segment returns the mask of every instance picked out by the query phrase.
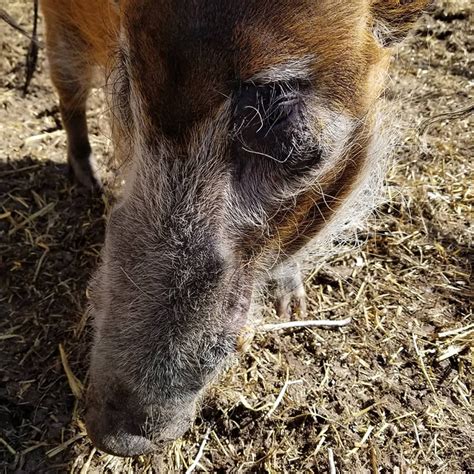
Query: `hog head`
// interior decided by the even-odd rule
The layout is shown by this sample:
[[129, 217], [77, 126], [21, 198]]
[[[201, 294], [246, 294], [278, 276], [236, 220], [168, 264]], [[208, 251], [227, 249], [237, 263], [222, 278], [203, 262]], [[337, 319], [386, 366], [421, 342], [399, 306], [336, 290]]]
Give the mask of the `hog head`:
[[349, 201], [360, 194], [378, 159], [374, 143], [380, 133], [375, 115], [390, 55], [389, 45], [402, 36], [427, 2], [296, 0], [202, 1], [122, 0], [117, 8], [119, 20], [116, 52], [108, 76], [115, 146], [124, 169], [125, 188], [109, 217], [101, 265], [91, 285], [91, 311], [96, 325], [86, 423], [94, 443], [105, 451], [124, 456], [142, 454], [182, 435], [193, 421], [199, 397], [235, 349], [238, 334], [246, 322], [255, 289], [260, 287], [274, 268], [282, 266], [329, 230]]

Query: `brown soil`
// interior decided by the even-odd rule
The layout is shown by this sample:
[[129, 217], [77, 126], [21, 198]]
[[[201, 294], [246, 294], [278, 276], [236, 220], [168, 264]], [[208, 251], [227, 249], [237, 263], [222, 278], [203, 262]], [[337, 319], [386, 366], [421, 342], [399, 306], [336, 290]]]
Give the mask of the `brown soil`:
[[[85, 434], [79, 385], [87, 383], [87, 358], [91, 328], [83, 313], [88, 280], [99, 258], [108, 199], [84, 197], [68, 179], [65, 163], [65, 137], [60, 124], [56, 99], [49, 81], [43, 49], [29, 95], [22, 97], [27, 39], [0, 22], [0, 289], [0, 467], [5, 472], [184, 472], [194, 460], [206, 433], [210, 433], [198, 469], [213, 472], [328, 472], [331, 451], [338, 472], [472, 472], [474, 468], [474, 436], [472, 400], [474, 336], [470, 274], [472, 261], [473, 143], [472, 118], [473, 42], [469, 0], [439, 1], [398, 54], [394, 63], [389, 100], [401, 96], [404, 126], [395, 161], [387, 181], [389, 200], [372, 220], [361, 245], [322, 263], [306, 281], [313, 318], [354, 318], [351, 326], [336, 330], [304, 329], [257, 334], [250, 349], [211, 388], [193, 430], [164, 454], [123, 460], [95, 451]], [[98, 92], [92, 99], [91, 118], [92, 142], [99, 157], [111, 152]], [[23, 2], [2, 0], [2, 6], [26, 28], [31, 28], [31, 8]], [[290, 386], [278, 407], [267, 416], [286, 381], [302, 381]], [[271, 321], [274, 315], [270, 305], [264, 309], [265, 320]], [[65, 347], [63, 360], [58, 346]]]

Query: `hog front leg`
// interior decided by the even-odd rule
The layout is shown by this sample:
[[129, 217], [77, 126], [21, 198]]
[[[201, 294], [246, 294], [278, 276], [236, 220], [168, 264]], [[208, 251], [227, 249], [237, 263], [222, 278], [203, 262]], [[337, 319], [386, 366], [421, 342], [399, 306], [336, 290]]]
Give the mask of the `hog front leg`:
[[307, 311], [306, 298], [306, 294], [300, 268], [297, 263], [292, 262], [279, 266], [275, 272], [273, 277], [274, 289], [274, 302], [276, 312], [279, 318], [286, 319], [293, 319], [294, 315], [298, 315], [298, 317], [305, 317]]
[[86, 103], [91, 88], [93, 69], [88, 58], [89, 53], [87, 44], [80, 36], [78, 31], [72, 26], [67, 24], [67, 18], [63, 18], [55, 9], [50, 6], [45, 5], [47, 51], [52, 81], [59, 95], [60, 101], [60, 109], [63, 125], [67, 135], [67, 143], [68, 149], [67, 156], [70, 172], [78, 183], [90, 190], [98, 190], [101, 186], [93, 168], [91, 147], [89, 141], [86, 114]]

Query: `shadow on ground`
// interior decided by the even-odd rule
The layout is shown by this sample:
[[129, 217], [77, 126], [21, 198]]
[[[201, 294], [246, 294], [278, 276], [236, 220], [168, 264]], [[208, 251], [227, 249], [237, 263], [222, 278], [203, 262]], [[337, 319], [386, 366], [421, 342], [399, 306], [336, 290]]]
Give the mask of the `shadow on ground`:
[[104, 232], [103, 203], [101, 197], [86, 196], [69, 181], [66, 165], [24, 157], [23, 159], [0, 163], [0, 354], [0, 436], [5, 443], [0, 443], [0, 468], [9, 472], [47, 472], [58, 471], [69, 462], [67, 449], [54, 456], [48, 450], [71, 437], [71, 417], [76, 407], [59, 355], [59, 345], [63, 344], [74, 373], [83, 381], [87, 371], [87, 353], [90, 340], [88, 324], [83, 310], [85, 306], [87, 282], [96, 265]]

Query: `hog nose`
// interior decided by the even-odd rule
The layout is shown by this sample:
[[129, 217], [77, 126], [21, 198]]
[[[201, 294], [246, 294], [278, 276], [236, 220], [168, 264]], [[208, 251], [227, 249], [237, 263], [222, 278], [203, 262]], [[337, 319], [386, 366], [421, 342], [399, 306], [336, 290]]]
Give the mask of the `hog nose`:
[[142, 436], [125, 433], [108, 434], [98, 442], [94, 440], [94, 445], [99, 449], [109, 454], [122, 457], [128, 457], [142, 455], [149, 453], [157, 449], [152, 442], [146, 438]]
[[86, 426], [88, 434], [92, 441], [95, 447], [109, 454], [124, 457], [135, 456], [145, 454], [156, 450], [158, 446], [145, 436], [141, 427], [141, 423], [136, 421], [133, 414], [116, 410], [101, 410], [91, 406], [86, 413]]

